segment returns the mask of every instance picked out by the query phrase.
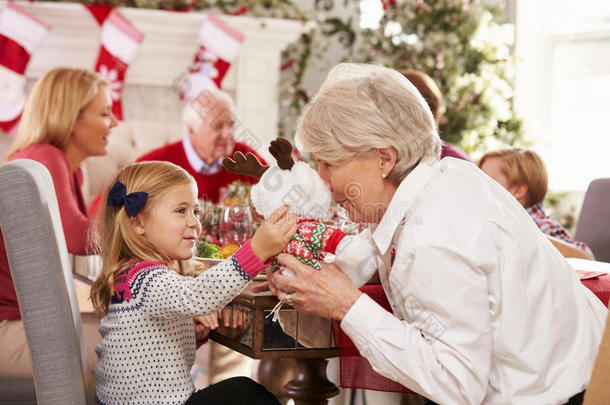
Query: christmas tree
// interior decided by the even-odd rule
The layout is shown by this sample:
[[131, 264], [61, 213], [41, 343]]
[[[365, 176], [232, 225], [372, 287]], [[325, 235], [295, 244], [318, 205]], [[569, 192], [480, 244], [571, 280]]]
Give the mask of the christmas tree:
[[385, 14], [376, 28], [365, 29], [361, 34], [360, 50], [363, 61], [379, 63], [398, 69], [416, 69], [427, 73], [435, 80], [444, 96], [446, 108], [445, 115], [439, 125], [439, 132], [442, 138], [450, 143], [457, 144], [474, 157], [481, 152], [502, 145], [519, 143], [521, 139], [521, 121], [514, 116], [512, 109], [512, 67], [511, 48], [514, 36], [512, 25], [496, 23], [502, 11], [502, 3], [482, 0], [398, 0], [394, 2], [384, 1]]

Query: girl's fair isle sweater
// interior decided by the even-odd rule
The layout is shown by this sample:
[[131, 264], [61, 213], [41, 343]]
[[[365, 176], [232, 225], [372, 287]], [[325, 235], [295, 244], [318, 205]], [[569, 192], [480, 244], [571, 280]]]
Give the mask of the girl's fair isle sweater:
[[99, 328], [102, 338], [96, 349], [99, 359], [96, 368], [96, 402], [102, 405], [137, 404], [184, 404], [195, 390], [190, 373], [195, 357], [196, 343], [192, 316], [210, 313], [221, 309], [243, 290], [255, 275], [267, 266], [253, 254], [249, 241], [232, 256], [195, 278], [178, 275], [171, 268], [156, 262], [146, 261], [135, 264], [115, 279], [115, 293], [110, 302], [108, 314], [101, 320]]

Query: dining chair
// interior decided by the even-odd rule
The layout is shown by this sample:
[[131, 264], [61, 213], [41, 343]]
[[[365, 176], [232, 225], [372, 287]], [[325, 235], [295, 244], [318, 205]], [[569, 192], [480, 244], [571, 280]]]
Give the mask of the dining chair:
[[0, 222], [8, 259], [32, 360], [34, 383], [38, 405], [83, 404], [92, 403], [92, 391], [87, 388], [89, 372], [87, 364], [79, 310], [72, 276], [70, 263], [52, 179], [47, 169], [40, 163], [24, 158], [0, 165]]
[[574, 237], [577, 240], [587, 243], [595, 255], [595, 259], [599, 261], [610, 262], [610, 178], [602, 178], [591, 181], [584, 198]]

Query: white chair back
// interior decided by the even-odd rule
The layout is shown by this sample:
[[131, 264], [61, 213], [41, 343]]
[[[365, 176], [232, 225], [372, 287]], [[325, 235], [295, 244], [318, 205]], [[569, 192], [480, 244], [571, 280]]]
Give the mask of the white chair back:
[[72, 277], [70, 263], [52, 179], [46, 167], [33, 160], [19, 159], [0, 166], [0, 221], [10, 267], [33, 364], [34, 380], [39, 405], [86, 404], [88, 396], [85, 381], [87, 370], [84, 340], [82, 334], [81, 319]]

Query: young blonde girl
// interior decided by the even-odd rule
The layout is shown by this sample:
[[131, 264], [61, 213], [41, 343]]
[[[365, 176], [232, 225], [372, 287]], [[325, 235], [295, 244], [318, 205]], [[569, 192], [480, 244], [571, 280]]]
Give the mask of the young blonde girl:
[[105, 197], [99, 220], [98, 241], [102, 258], [102, 273], [92, 287], [91, 298], [95, 307], [103, 316], [99, 328], [102, 338], [96, 349], [99, 359], [96, 369], [96, 399], [99, 404], [278, 404], [277, 399], [262, 386], [245, 377], [230, 379], [195, 392], [190, 373], [196, 351], [196, 335], [192, 317], [213, 312], [222, 308], [245, 287], [258, 272], [267, 267], [265, 262], [284, 248], [296, 230], [295, 218], [287, 214], [286, 207], [277, 210], [272, 218], [261, 226], [253, 237], [231, 257], [196, 277], [190, 277], [192, 249], [201, 231], [196, 181], [183, 169], [168, 162], [145, 162], [127, 166], [117, 175]]

